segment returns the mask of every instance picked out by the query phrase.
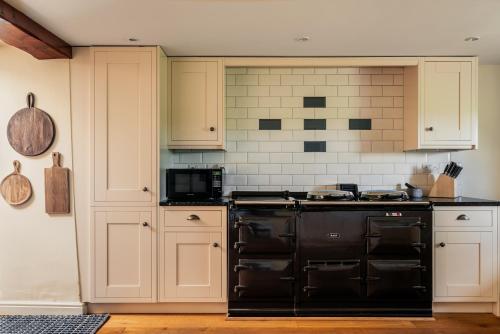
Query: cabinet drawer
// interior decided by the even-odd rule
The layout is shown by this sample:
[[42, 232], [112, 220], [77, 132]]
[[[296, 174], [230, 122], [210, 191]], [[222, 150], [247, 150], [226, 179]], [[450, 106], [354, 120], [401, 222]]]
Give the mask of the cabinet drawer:
[[489, 210], [453, 210], [451, 211], [435, 211], [434, 216], [435, 226], [438, 227], [493, 227], [493, 212]]
[[173, 210], [172, 211], [166, 210], [164, 216], [164, 226], [169, 227], [222, 227], [222, 211], [218, 210], [185, 210], [187, 211]]

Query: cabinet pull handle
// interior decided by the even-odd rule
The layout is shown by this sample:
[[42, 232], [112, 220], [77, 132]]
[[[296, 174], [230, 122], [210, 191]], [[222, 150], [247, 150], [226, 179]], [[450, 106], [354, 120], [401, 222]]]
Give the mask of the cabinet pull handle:
[[440, 247], [444, 247], [447, 245], [443, 242], [441, 242], [437, 245]]
[[192, 214], [194, 215], [189, 215], [187, 218], [188, 221], [200, 220], [200, 217], [197, 215], [196, 215]]
[[148, 222], [144, 222], [141, 224], [145, 227], [147, 227], [149, 225]]
[[463, 214], [459, 215], [456, 219], [456, 220], [463, 221], [469, 221], [470, 219], [470, 217], [469, 216], [465, 214]]
[[213, 132], [215, 131], [215, 127], [210, 127], [210, 131]]
[[220, 246], [219, 245], [217, 242], [214, 242], [213, 244], [213, 248], [214, 246], [215, 248]]
[[434, 130], [433, 126], [429, 126], [431, 127], [427, 127], [426, 126], [425, 131], [433, 131]]
[[146, 186], [142, 188], [143, 193], [144, 192], [147, 192], [149, 190], [148, 187], [147, 188]]

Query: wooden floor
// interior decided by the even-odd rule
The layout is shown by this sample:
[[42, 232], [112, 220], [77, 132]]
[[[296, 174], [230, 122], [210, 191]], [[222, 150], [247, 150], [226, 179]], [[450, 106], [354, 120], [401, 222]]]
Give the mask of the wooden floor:
[[395, 334], [491, 334], [500, 334], [500, 319], [490, 314], [440, 314], [435, 316], [435, 321], [409, 320], [404, 319], [384, 320], [349, 320], [345, 319], [325, 320], [289, 320], [267, 321], [243, 321], [235, 320], [227, 321], [223, 315], [113, 315], [97, 334], [138, 333], [213, 334], [298, 334], [380, 334], [384, 333]]

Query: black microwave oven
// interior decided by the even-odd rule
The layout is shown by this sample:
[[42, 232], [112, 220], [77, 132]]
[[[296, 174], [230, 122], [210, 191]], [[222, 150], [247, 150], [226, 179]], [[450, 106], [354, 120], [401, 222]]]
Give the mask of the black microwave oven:
[[188, 169], [166, 169], [166, 194], [168, 199], [181, 200], [214, 200], [222, 198], [222, 188], [223, 182], [222, 180], [223, 168], [204, 169], [200, 168], [192, 168]]

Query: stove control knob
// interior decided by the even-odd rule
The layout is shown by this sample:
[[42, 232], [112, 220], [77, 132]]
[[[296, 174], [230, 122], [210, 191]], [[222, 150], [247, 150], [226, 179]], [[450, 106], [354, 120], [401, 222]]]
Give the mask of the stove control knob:
[[441, 242], [437, 245], [440, 247], [444, 247], [447, 245], [443, 242]]

